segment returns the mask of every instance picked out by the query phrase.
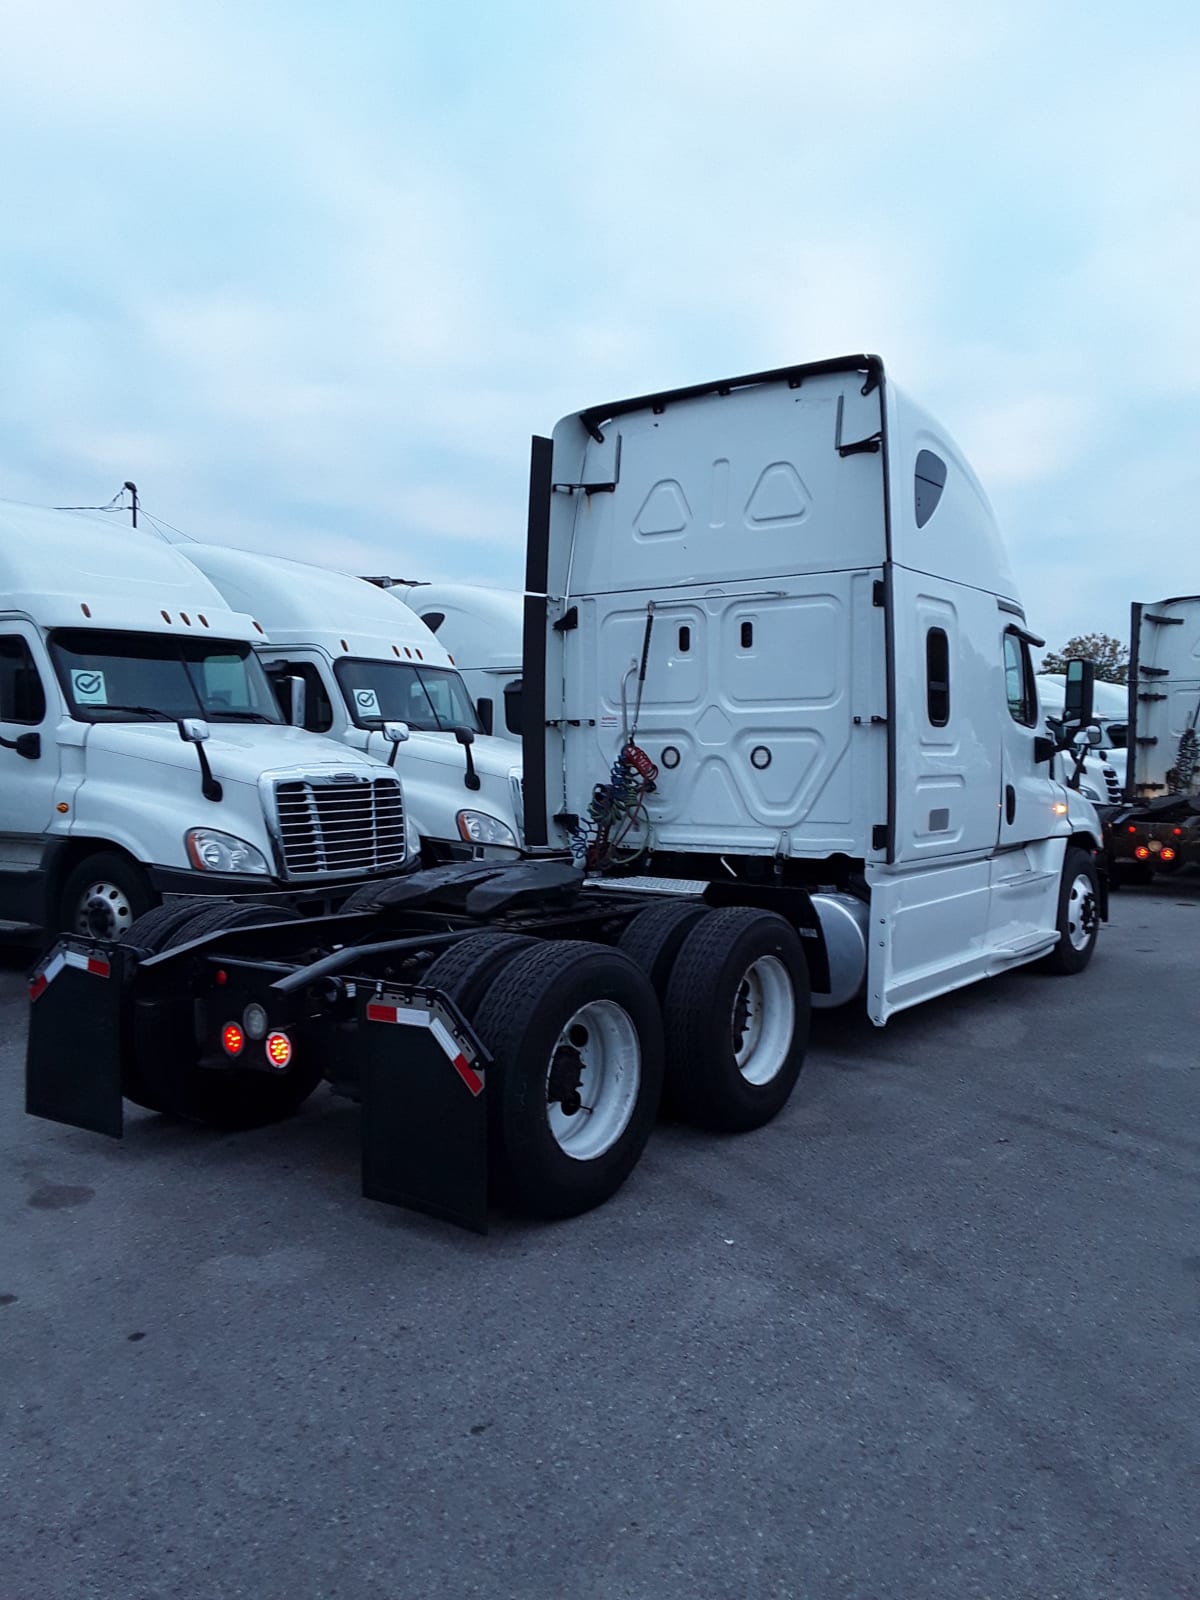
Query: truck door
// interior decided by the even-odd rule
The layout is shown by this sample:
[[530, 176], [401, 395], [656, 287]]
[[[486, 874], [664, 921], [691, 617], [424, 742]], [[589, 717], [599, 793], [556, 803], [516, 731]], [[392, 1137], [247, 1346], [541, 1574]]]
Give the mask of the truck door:
[[1048, 764], [1034, 765], [1034, 739], [1041, 732], [1036, 687], [1029, 642], [1019, 629], [1011, 626], [1003, 632], [1002, 645], [1007, 716], [1001, 716], [1002, 784], [998, 814], [997, 842], [1003, 849], [1046, 839], [1055, 830], [1054, 793]]
[[993, 959], [1017, 958], [1039, 945], [1054, 931], [1065, 838], [1062, 817], [1054, 808], [1063, 802], [1063, 792], [1054, 781], [1049, 763], [1034, 763], [1034, 742], [1042, 728], [1029, 642], [1020, 627], [1009, 626], [1000, 639], [1005, 701], [1000, 713], [1002, 782], [998, 808], [997, 848], [991, 864], [988, 929], [988, 947]]
[[60, 769], [56, 730], [58, 719], [57, 693], [35, 632], [28, 624], [0, 620], [0, 919], [35, 922], [39, 916], [42, 853], [55, 815], [55, 795]]

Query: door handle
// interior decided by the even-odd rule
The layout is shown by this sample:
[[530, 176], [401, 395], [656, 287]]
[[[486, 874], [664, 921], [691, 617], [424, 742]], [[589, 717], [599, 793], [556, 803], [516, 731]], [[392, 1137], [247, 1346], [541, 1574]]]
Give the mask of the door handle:
[[1014, 786], [1010, 784], [1005, 786], [1005, 812], [1007, 824], [1012, 825], [1015, 819], [1016, 805], [1016, 795]]

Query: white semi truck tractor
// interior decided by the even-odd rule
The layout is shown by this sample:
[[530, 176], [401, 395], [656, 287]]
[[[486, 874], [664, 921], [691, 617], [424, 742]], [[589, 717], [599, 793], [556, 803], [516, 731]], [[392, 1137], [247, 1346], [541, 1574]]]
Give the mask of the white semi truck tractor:
[[[533, 442], [522, 675], [526, 847], [520, 863], [458, 862], [410, 875], [349, 914], [198, 935], [160, 954], [155, 927], [112, 946], [66, 940], [36, 976], [28, 1061], [29, 1108], [61, 1120], [119, 1133], [122, 1092], [184, 1115], [225, 1121], [285, 1114], [323, 1079], [362, 1102], [363, 1191], [484, 1230], [491, 1196], [541, 1216], [569, 1216], [609, 1199], [635, 1168], [666, 1091], [677, 1113], [708, 1129], [741, 1134], [770, 1122], [789, 1102], [806, 1056], [811, 1005], [860, 1005], [875, 1022], [963, 985], [1034, 964], [1071, 976], [1089, 966], [1106, 906], [1096, 809], [1052, 774], [1060, 743], [1043, 732], [1031, 652], [1042, 644], [1028, 624], [986, 494], [945, 429], [892, 384], [877, 356], [853, 355], [587, 407]], [[1070, 663], [1060, 740], [1090, 725], [1090, 664]], [[89, 998], [86, 1077], [71, 1064], [83, 1042], [83, 997]]]

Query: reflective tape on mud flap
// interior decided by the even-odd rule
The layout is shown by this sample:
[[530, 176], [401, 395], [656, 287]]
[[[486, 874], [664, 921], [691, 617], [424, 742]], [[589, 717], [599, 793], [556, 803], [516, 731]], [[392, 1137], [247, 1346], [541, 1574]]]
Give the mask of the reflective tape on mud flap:
[[484, 1079], [444, 1022], [431, 1010], [419, 1005], [407, 1005], [389, 999], [367, 1003], [366, 1016], [368, 1021], [414, 1026], [428, 1029], [454, 1068], [473, 1096], [478, 1096], [484, 1088]]
[[105, 979], [109, 978], [111, 973], [110, 963], [104, 958], [86, 955], [78, 951], [58, 949], [35, 971], [29, 985], [30, 1000], [35, 1002], [66, 967], [71, 967]]

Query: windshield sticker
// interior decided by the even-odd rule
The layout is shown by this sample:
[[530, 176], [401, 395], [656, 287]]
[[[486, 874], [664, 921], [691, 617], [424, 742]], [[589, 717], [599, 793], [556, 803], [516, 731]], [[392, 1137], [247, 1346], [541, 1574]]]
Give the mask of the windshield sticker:
[[72, 669], [71, 674], [73, 695], [77, 703], [82, 704], [103, 705], [107, 704], [105, 677], [102, 671], [87, 669]]
[[355, 706], [359, 714], [363, 716], [380, 716], [380, 709], [376, 690], [369, 688], [361, 688], [354, 691]]

